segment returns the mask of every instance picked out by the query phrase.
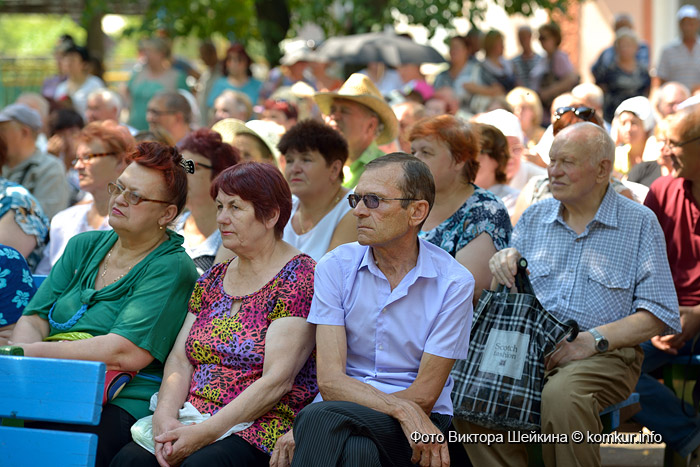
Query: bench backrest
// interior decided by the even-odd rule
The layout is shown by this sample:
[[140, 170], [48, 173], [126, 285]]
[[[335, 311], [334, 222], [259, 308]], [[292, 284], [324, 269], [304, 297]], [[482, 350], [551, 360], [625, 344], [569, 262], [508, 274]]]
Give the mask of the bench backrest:
[[[100, 422], [105, 373], [105, 363], [99, 362], [22, 357], [0, 355], [0, 418], [96, 425]], [[91, 434], [0, 426], [0, 463], [4, 466], [47, 465], [94, 465], [98, 436]]]

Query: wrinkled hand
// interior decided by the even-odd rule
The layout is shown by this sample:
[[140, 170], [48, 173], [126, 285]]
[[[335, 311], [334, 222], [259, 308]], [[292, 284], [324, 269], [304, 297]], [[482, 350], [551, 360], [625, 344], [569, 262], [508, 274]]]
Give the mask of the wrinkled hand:
[[448, 446], [446, 442], [442, 443], [433, 442], [431, 443], [414, 442], [411, 435], [416, 432], [422, 435], [429, 434], [439, 435], [443, 434], [417, 404], [411, 401], [406, 401], [406, 409], [403, 418], [398, 420], [404, 433], [408, 440], [413, 452], [412, 453], [411, 462], [419, 464], [422, 467], [449, 467], [450, 463]]
[[157, 442], [155, 438], [164, 433], [185, 426], [172, 416], [161, 415], [157, 410], [152, 419], [152, 428], [154, 439], [155, 455], [159, 464], [164, 467], [169, 466], [168, 462], [165, 459], [165, 455], [172, 455], [172, 443], [169, 442], [165, 443]]
[[521, 254], [514, 248], [506, 248], [495, 253], [489, 261], [489, 268], [495, 280], [500, 284], [504, 284], [509, 288], [513, 288], [515, 275], [517, 274], [517, 261], [521, 258]]
[[[198, 450], [210, 444], [212, 440], [208, 434], [205, 425], [201, 424], [184, 425], [166, 432], [155, 437], [154, 439], [156, 443], [161, 443], [165, 446], [161, 452], [164, 463], [157, 457], [159, 462], [162, 467], [176, 466], [182, 463], [185, 459]], [[169, 442], [171, 449], [166, 449]]]
[[569, 342], [566, 340], [561, 341], [557, 346], [554, 351], [545, 357], [545, 366], [546, 370], [550, 370], [554, 368], [565, 364], [571, 361], [580, 360], [587, 358], [597, 353], [595, 349], [595, 340], [591, 333], [587, 332], [580, 332], [573, 342]]
[[656, 336], [651, 339], [652, 344], [657, 348], [667, 353], [674, 355], [678, 355], [678, 349], [682, 348], [687, 341], [691, 339], [700, 332], [700, 305], [695, 307], [681, 306], [679, 308], [682, 332], [678, 334], [660, 336]]
[[290, 430], [282, 436], [278, 438], [271, 456], [270, 463], [270, 467], [289, 467], [291, 464], [295, 448], [295, 443], [293, 435], [293, 430]]

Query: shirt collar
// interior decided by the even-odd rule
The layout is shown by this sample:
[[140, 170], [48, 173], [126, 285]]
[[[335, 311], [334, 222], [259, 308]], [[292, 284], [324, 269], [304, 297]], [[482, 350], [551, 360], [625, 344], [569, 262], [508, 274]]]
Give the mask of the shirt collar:
[[[421, 239], [417, 239], [419, 248], [418, 256], [416, 265], [413, 269], [414, 272], [408, 274], [414, 274], [415, 277], [423, 277], [430, 278], [437, 277], [437, 271], [429, 253], [427, 250], [427, 242]], [[373, 274], [380, 277], [384, 277], [382, 272], [376, 264], [373, 257], [371, 248], [367, 245], [364, 254], [358, 269], [366, 268]]]
[[373, 141], [361, 155], [358, 159], [351, 164], [351, 166], [365, 166], [370, 162], [378, 157], [377, 153], [378, 151], [380, 156], [384, 154], [379, 148], [375, 142]]
[[[595, 216], [591, 222], [596, 222], [613, 227], [617, 227], [617, 204], [615, 201], [615, 196], [618, 196], [615, 190], [609, 182], [606, 192], [598, 209]], [[561, 202], [557, 201], [558, 208], [552, 211], [542, 219], [544, 223], [552, 223], [558, 220], [565, 225], [562, 215], [563, 206]]]

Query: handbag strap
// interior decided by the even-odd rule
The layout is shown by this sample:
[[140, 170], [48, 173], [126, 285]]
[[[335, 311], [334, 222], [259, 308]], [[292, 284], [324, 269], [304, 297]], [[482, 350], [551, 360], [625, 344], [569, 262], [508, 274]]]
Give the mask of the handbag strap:
[[[535, 295], [534, 290], [528, 276], [527, 269], [528, 261], [522, 256], [517, 263], [517, 270], [514, 283], [517, 291], [520, 293], [526, 294]], [[505, 284], [499, 284], [496, 292], [506, 292], [507, 290]]]

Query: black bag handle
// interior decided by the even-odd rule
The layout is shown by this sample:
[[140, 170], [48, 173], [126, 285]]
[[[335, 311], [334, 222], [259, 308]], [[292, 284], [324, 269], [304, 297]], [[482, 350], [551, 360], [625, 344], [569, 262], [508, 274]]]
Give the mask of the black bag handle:
[[[534, 290], [528, 276], [527, 271], [528, 261], [522, 256], [517, 263], [517, 271], [514, 282], [517, 292], [524, 294], [535, 295]], [[579, 332], [579, 328], [578, 324], [575, 320], [571, 319], [564, 322], [564, 325], [570, 328], [569, 334], [566, 339], [569, 343], [575, 340]], [[500, 284], [495, 292], [507, 292], [508, 290], [504, 284]]]

